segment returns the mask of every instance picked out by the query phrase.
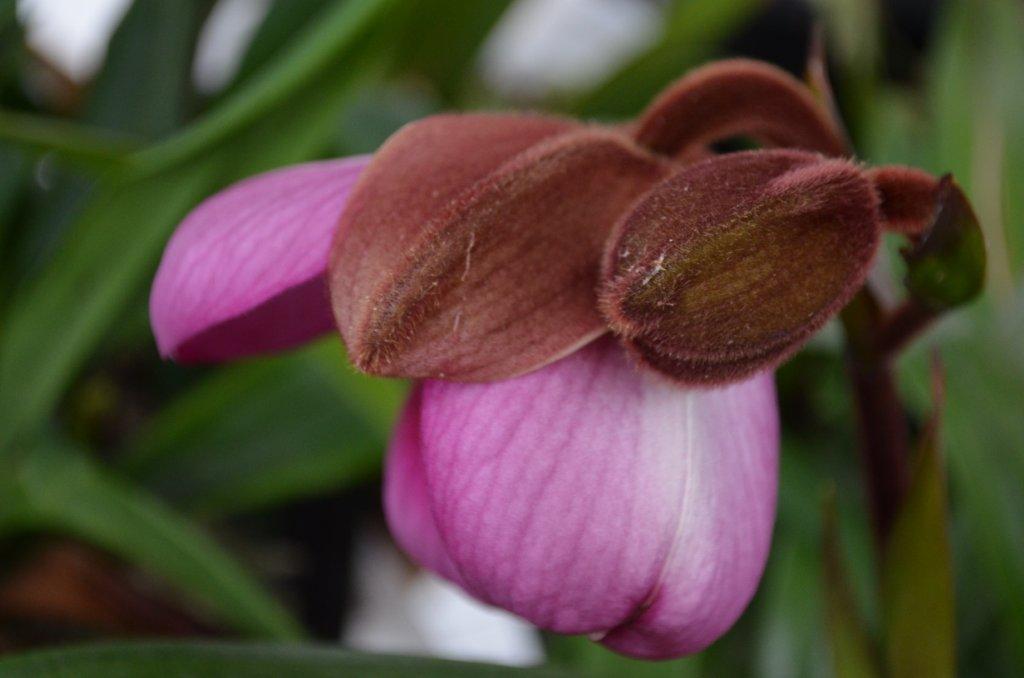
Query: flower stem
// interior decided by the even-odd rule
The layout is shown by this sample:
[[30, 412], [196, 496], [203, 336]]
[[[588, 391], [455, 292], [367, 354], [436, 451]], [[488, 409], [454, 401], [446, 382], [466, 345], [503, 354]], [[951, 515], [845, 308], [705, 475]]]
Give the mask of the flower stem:
[[891, 358], [899, 354], [907, 345], [936, 320], [939, 314], [913, 299], [908, 299], [904, 304], [891, 313], [885, 323], [880, 329], [876, 342], [877, 351], [886, 358]]
[[[916, 332], [919, 324], [908, 310], [906, 320], [900, 320], [900, 326], [905, 325], [905, 331], [892, 326], [901, 316], [899, 311], [887, 320], [872, 291], [865, 286], [843, 312], [841, 317], [847, 340], [847, 363], [856, 403], [860, 447], [875, 535], [879, 547], [885, 543], [905, 494], [909, 480], [908, 460], [910, 436], [906, 411], [900, 399], [891, 366], [891, 358]], [[893, 332], [891, 340], [882, 340], [888, 330]]]

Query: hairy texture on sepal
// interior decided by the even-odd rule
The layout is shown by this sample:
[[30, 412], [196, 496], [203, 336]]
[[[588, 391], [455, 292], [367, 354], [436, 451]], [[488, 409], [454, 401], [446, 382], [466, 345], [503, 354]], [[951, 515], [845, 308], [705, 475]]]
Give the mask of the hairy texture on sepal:
[[682, 383], [709, 384], [733, 381], [778, 363], [796, 350], [852, 297], [866, 276], [879, 241], [877, 197], [869, 181], [853, 163], [803, 152], [778, 150], [729, 154], [684, 168], [654, 188], [621, 223], [609, 243], [604, 262], [601, 305], [612, 328], [640, 361]]
[[470, 115], [430, 118], [399, 133], [381, 150], [355, 190], [333, 250], [330, 284], [335, 316], [355, 365], [370, 373], [392, 376], [476, 381], [502, 379], [535, 369], [568, 353], [607, 330], [595, 302], [600, 259], [608, 233], [620, 215], [669, 171], [665, 162], [642, 150], [618, 132], [572, 125], [556, 119], [521, 116]]
[[765, 145], [803, 149], [835, 156], [847, 155], [848, 151], [842, 130], [837, 128], [831, 116], [804, 85], [781, 69], [758, 61], [735, 59], [717, 62], [694, 70], [663, 92], [644, 112], [635, 125], [634, 136], [641, 145], [666, 155], [688, 157], [704, 145], [733, 136], [747, 136]]
[[869, 169], [866, 173], [869, 179], [874, 183], [880, 198], [880, 210], [884, 225], [889, 230], [913, 237], [922, 235], [930, 226], [935, 215], [939, 180], [927, 172], [909, 167], [892, 165]]

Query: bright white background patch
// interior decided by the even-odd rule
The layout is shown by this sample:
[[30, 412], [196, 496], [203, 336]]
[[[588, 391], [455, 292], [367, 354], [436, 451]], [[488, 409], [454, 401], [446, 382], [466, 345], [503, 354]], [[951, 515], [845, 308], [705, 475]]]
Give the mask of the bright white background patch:
[[509, 9], [484, 47], [482, 68], [485, 81], [499, 92], [531, 98], [543, 96], [552, 92], [578, 90], [597, 83], [606, 75], [657, 37], [661, 13], [654, 3], [631, 0], [520, 0]]
[[111, 35], [130, 4], [130, 0], [18, 0], [17, 11], [20, 19], [27, 29], [27, 40], [31, 47], [46, 56], [76, 81], [82, 82], [92, 76], [101, 64], [106, 47]]

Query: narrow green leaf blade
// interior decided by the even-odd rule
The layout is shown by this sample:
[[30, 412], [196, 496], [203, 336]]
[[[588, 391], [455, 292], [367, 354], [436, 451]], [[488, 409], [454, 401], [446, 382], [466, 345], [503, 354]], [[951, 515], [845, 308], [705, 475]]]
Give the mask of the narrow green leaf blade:
[[839, 538], [839, 522], [834, 489], [827, 496], [824, 508], [823, 555], [826, 624], [831, 648], [835, 675], [840, 678], [868, 678], [880, 676], [865, 624], [858, 610], [843, 562], [843, 554]]
[[393, 7], [395, 0], [350, 0], [328, 8], [304, 38], [280, 58], [270, 63], [213, 112], [164, 142], [140, 152], [134, 159], [135, 165], [144, 173], [159, 171], [171, 165], [188, 159], [259, 119], [289, 99], [335, 65], [338, 59]]
[[0, 143], [0, 313], [2, 313], [9, 296], [7, 292], [14, 279], [12, 270], [18, 263], [13, 253], [14, 227], [15, 215], [27, 186], [30, 176], [31, 164], [26, 153], [10, 144]]
[[228, 86], [227, 91], [231, 91], [254, 75], [286, 48], [288, 44], [304, 31], [312, 20], [334, 0], [274, 0], [262, 22], [254, 35], [243, 56], [233, 82]]
[[172, 173], [109, 189], [95, 198], [85, 210], [61, 250], [29, 289], [12, 303], [0, 341], [0, 450], [8, 450], [16, 437], [47, 414], [69, 378], [112, 321], [134, 295], [173, 225], [207, 193], [218, 172], [220, 158], [212, 155], [199, 164]]
[[939, 448], [938, 415], [937, 411], [919, 442], [918, 461], [910, 489], [888, 539], [883, 560], [882, 589], [889, 673], [893, 678], [934, 677], [954, 676], [956, 642], [952, 559], [948, 523], [947, 486], [943, 461]]
[[[284, 81], [257, 86], [257, 96], [247, 86], [223, 105], [226, 114], [213, 114], [214, 123], [200, 124], [196, 133], [182, 132], [187, 153], [168, 147], [173, 160], [182, 160], [211, 140], [225, 143], [187, 162], [171, 165], [168, 169], [106, 186], [90, 203], [49, 267], [15, 300], [0, 339], [0, 451], [5, 450], [20, 435], [38, 425], [53, 406], [71, 376], [129, 302], [139, 298], [164, 242], [179, 219], [205, 196], [230, 181], [277, 166], [313, 157], [332, 140], [340, 110], [355, 83], [376, 73], [373, 49], [359, 56], [371, 63], [367, 74], [359, 67], [340, 76], [332, 71], [331, 58], [356, 45], [392, 0], [356, 0], [341, 5], [354, 13], [331, 14], [330, 27], [341, 33], [326, 35], [322, 25], [275, 63], [274, 73]], [[237, 113], [239, 102], [250, 101], [255, 95], [260, 111], [254, 115]], [[271, 104], [286, 104], [273, 110]], [[268, 115], [257, 121], [260, 112]]]
[[10, 144], [16, 144], [34, 152], [54, 152], [62, 160], [93, 170], [117, 170], [124, 165], [126, 156], [137, 147], [137, 139], [102, 129], [96, 129], [58, 118], [9, 111], [0, 109], [0, 139]]
[[227, 676], [245, 676], [249, 678], [334, 678], [344, 676], [390, 678], [412, 676], [424, 678], [528, 676], [555, 676], [567, 675], [549, 668], [522, 669], [469, 662], [460, 662], [436, 659], [362, 654], [329, 647], [286, 645], [251, 645], [236, 643], [121, 642], [39, 651], [0, 660], [0, 673], [7, 678], [108, 678], [115, 676], [138, 678], [163, 678], [169, 676], [204, 678]]
[[466, 2], [462, 0], [415, 0], [408, 3], [409, 17], [406, 21], [410, 35], [403, 40], [400, 66], [426, 78], [435, 85], [444, 101], [451, 103], [456, 102], [465, 82], [473, 73], [472, 62], [485, 38], [510, 4], [510, 0], [489, 0], [485, 2]]
[[207, 516], [222, 516], [264, 507], [311, 494], [348, 487], [377, 476], [391, 423], [404, 394], [404, 384], [357, 375], [343, 360], [339, 340], [332, 338], [286, 356], [229, 366], [167, 405], [127, 449], [121, 465], [135, 478], [175, 504]]
[[59, 444], [44, 444], [28, 451], [15, 470], [15, 492], [4, 492], [15, 510], [4, 513], [3, 530], [43, 529], [69, 533], [110, 551], [148, 571], [161, 576], [184, 593], [195, 603], [242, 632], [257, 637], [292, 640], [302, 635], [299, 626], [285, 610], [275, 601], [219, 546], [189, 523], [149, 496], [109, 475], [89, 461], [82, 451]]
[[609, 678], [623, 676], [634, 678], [682, 678], [702, 676], [702, 657], [698, 655], [681, 659], [656, 662], [632, 659], [616, 653], [582, 636], [561, 636], [552, 634], [546, 637], [546, 645], [552, 663], [580, 672], [580, 675]]
[[194, 104], [191, 84], [192, 62], [200, 28], [213, 4], [213, 0], [144, 0], [132, 3], [110, 41], [103, 69], [91, 86], [84, 114], [85, 119], [114, 129], [152, 139], [167, 134], [182, 124], [188, 116], [190, 106]]

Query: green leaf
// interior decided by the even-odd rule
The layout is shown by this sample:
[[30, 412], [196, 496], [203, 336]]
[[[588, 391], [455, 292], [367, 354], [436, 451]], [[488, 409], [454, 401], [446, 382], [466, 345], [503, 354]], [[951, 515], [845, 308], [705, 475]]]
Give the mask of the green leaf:
[[[772, 678], [798, 678], [827, 675], [829, 669], [827, 639], [821, 620], [824, 613], [819, 520], [816, 511], [824, 459], [819, 445], [803, 441], [791, 433], [784, 438], [780, 461], [779, 502], [771, 552], [764, 576], [756, 597], [759, 602], [757, 613], [758, 626], [756, 662], [750, 674]], [[786, 396], [780, 380], [780, 398], [787, 402]], [[826, 372], [818, 367], [817, 373]]]
[[270, 63], [213, 112], [166, 141], [140, 152], [133, 161], [141, 173], [155, 172], [190, 158], [261, 118], [282, 104], [294, 104], [289, 99], [312, 84], [320, 76], [330, 71], [354, 44], [393, 7], [395, 0], [350, 0], [333, 6], [319, 17], [302, 40], [298, 41], [286, 54]]
[[473, 73], [473, 61], [481, 44], [510, 4], [510, 0], [489, 0], [485, 2], [467, 2], [463, 0], [414, 0], [407, 3], [408, 17], [406, 21], [408, 35], [401, 42], [400, 66], [426, 78], [436, 86], [444, 102], [456, 103], [465, 82]]
[[10, 80], [15, 82], [19, 53], [23, 48], [23, 33], [17, 18], [17, 0], [0, 0], [0, 95]]
[[0, 133], [42, 150], [54, 152], [54, 159], [77, 167], [67, 167], [35, 159], [40, 180], [32, 184], [22, 217], [14, 226], [11, 239], [11, 265], [6, 273], [14, 283], [27, 279], [52, 258], [59, 242], [80, 211], [94, 185], [91, 180], [70, 170], [86, 168], [94, 175], [123, 170], [129, 153], [136, 150], [146, 136], [162, 135], [184, 120], [192, 103], [191, 64], [199, 25], [209, 1], [181, 3], [174, 0], [146, 0], [132, 5], [112, 37], [103, 66], [90, 89], [85, 92], [81, 119], [76, 121], [52, 116], [0, 113]]
[[0, 110], [0, 139], [11, 144], [17, 144], [35, 152], [54, 152], [63, 160], [94, 170], [115, 170], [123, 167], [128, 153], [136, 149], [138, 143], [137, 139], [112, 132], [108, 130], [88, 127], [58, 118]]
[[757, 675], [776, 677], [819, 676], [828, 674], [826, 638], [822, 628], [823, 608], [819, 551], [808, 536], [798, 534], [789, 526], [784, 526], [781, 515], [773, 539], [773, 552], [757, 597], [761, 598], [760, 625], [757, 640]]
[[221, 516], [264, 507], [299, 497], [360, 483], [377, 475], [390, 426], [404, 393], [404, 384], [358, 375], [344, 362], [339, 340], [334, 338], [286, 356], [228, 366], [165, 407], [128, 448], [121, 466], [136, 479], [178, 505], [205, 515]]
[[2, 313], [8, 296], [6, 292], [13, 281], [12, 269], [17, 263], [13, 254], [12, 239], [13, 224], [15, 213], [30, 177], [31, 164], [25, 152], [8, 144], [0, 143], [0, 313]]
[[178, 0], [145, 0], [133, 3], [111, 38], [104, 65], [87, 94], [83, 119], [95, 127], [57, 118], [0, 110], [0, 138], [20, 143], [37, 150], [53, 151], [64, 159], [94, 168], [119, 169], [129, 152], [137, 150], [139, 138], [152, 138], [168, 133], [184, 122], [192, 100], [191, 65], [199, 29], [213, 3], [209, 0], [182, 3]]
[[859, 142], [862, 137], [865, 119], [874, 114], [872, 109], [879, 108], [874, 102], [877, 95], [881, 55], [882, 34], [885, 25], [882, 19], [883, 11], [879, 3], [844, 0], [814, 0], [815, 19], [823, 25], [824, 35], [832, 49], [835, 60], [832, 65], [842, 82], [842, 100], [838, 102], [843, 113], [845, 126]]
[[111, 39], [103, 68], [91, 86], [84, 114], [86, 120], [145, 138], [154, 138], [169, 133], [185, 121], [194, 102], [191, 82], [193, 57], [200, 28], [213, 5], [214, 0], [138, 0], [131, 5]]
[[308, 28], [310, 21], [314, 19], [330, 4], [336, 0], [274, 0], [247, 48], [233, 82], [226, 90], [230, 91], [257, 73], [287, 47], [294, 38]]
[[294, 93], [290, 101], [234, 135], [218, 151], [224, 155], [229, 169], [223, 180], [230, 183], [259, 172], [321, 156], [331, 148], [345, 111], [357, 93], [385, 76], [392, 56], [386, 44], [379, 49], [355, 51], [347, 56], [346, 63], [352, 69], [341, 76], [329, 71], [321, 74], [301, 90]]
[[7, 678], [112, 678], [116, 677], [161, 678], [172, 676], [203, 678], [242, 676], [249, 678], [333, 678], [342, 676], [392, 678], [402, 677], [443, 678], [465, 676], [558, 676], [567, 674], [548, 668], [521, 669], [470, 662], [461, 662], [437, 659], [363, 654], [335, 648], [297, 645], [261, 645], [233, 643], [158, 642], [121, 642], [37, 651], [0, 660], [0, 673]]
[[824, 509], [823, 548], [822, 559], [824, 571], [826, 624], [832, 653], [833, 665], [836, 676], [840, 678], [867, 678], [880, 675], [865, 623], [859, 612], [843, 563], [843, 551], [839, 539], [839, 522], [834, 488], [826, 498]]
[[[972, 335], [948, 337], [942, 344], [948, 382], [943, 427], [959, 538], [955, 551], [958, 564], [964, 560], [979, 577], [964, 582], [958, 609], [978, 603], [982, 607], [984, 636], [990, 656], [1007, 668], [1024, 666], [1024, 545], [1024, 458], [1017, 451], [1024, 449], [1024, 419], [1020, 415], [1020, 393], [1024, 393], [1024, 357], [1017, 348], [1024, 325], [1024, 306], [1018, 305], [1009, 317], [995, 319], [989, 313], [974, 313]], [[926, 352], [922, 350], [908, 356], [903, 371], [904, 380], [922, 411], [927, 406], [929, 386]], [[973, 650], [964, 647], [965, 656]]]
[[199, 164], [139, 182], [125, 184], [102, 191], [83, 212], [59, 253], [28, 289], [12, 302], [0, 341], [0, 450], [6, 450], [21, 431], [34, 425], [47, 414], [69, 378], [112, 321], [139, 288], [172, 226], [206, 194], [216, 177], [221, 158], [212, 155]]
[[938, 425], [941, 400], [939, 396], [935, 406], [937, 410], [919, 442], [918, 458], [911, 485], [885, 546], [882, 568], [882, 589], [889, 674], [896, 678], [927, 676], [954, 676], [956, 671], [955, 649], [956, 643], [953, 580], [945, 470], [940, 450]]
[[675, 0], [667, 11], [663, 36], [654, 47], [625, 66], [602, 85], [579, 100], [572, 107], [577, 114], [587, 117], [606, 119], [624, 118], [636, 114], [666, 85], [683, 75], [686, 70], [711, 56], [720, 41], [732, 31], [761, 4], [757, 0]]
[[[339, 110], [359, 78], [372, 77], [379, 70], [358, 68], [340, 75], [333, 71], [331, 58], [345, 54], [345, 47], [356, 48], [372, 20], [389, 7], [392, 0], [355, 0], [343, 4], [344, 12], [333, 12], [308, 36], [282, 57], [264, 77], [257, 78], [216, 112], [181, 135], [180, 139], [154, 148], [152, 168], [170, 161], [169, 169], [119, 182], [111, 181], [85, 209], [60, 252], [35, 282], [13, 303], [0, 344], [0, 450], [47, 415], [69, 379], [129, 301], [137, 298], [152, 272], [160, 249], [178, 220], [202, 198], [225, 183], [279, 165], [313, 157], [332, 140]], [[173, 164], [199, 150], [205, 143], [219, 140], [225, 143], [183, 164]], [[374, 49], [358, 56], [373, 64]], [[251, 104], [256, 112], [239, 108]]]
[[162, 577], [185, 593], [191, 601], [240, 631], [258, 637], [285, 639], [297, 638], [302, 634], [297, 624], [284, 609], [265, 593], [227, 553], [189, 523], [149, 496], [109, 475], [95, 465], [79, 450], [59, 444], [44, 444], [31, 448], [20, 456], [13, 468], [7, 468], [0, 491], [4, 505], [0, 512], [0, 532], [7, 533], [38, 529], [68, 533], [103, 548], [148, 571]]
[[552, 634], [545, 636], [545, 644], [552, 663], [577, 671], [582, 675], [598, 677], [628, 676], [638, 678], [684, 678], [702, 675], [702, 657], [698, 655], [682, 659], [656, 662], [632, 659], [613, 652], [582, 636], [563, 636]]

